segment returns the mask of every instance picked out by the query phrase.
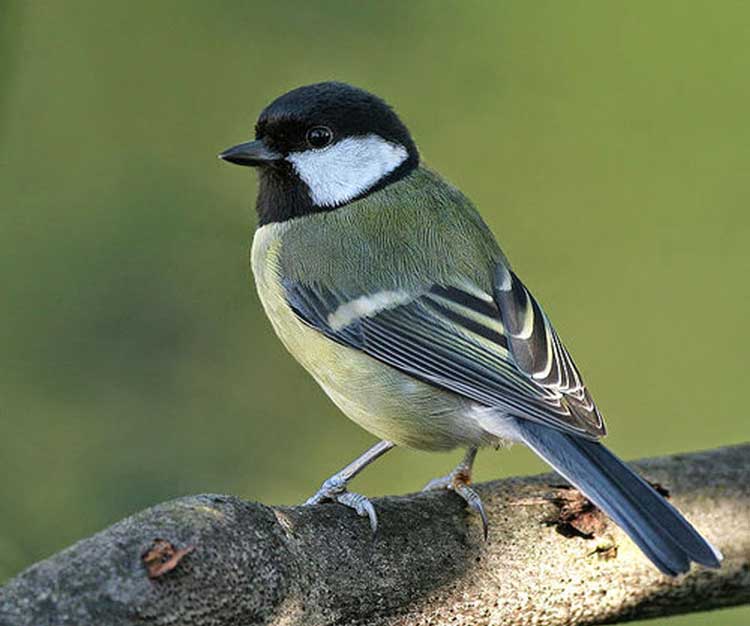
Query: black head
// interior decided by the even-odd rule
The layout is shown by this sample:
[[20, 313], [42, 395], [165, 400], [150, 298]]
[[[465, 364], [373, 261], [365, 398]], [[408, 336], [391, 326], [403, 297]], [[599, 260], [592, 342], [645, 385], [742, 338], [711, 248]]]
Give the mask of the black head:
[[256, 125], [256, 140], [228, 149], [219, 156], [223, 159], [241, 165], [258, 167], [260, 172], [260, 186], [257, 206], [261, 224], [298, 217], [309, 213], [334, 209], [367, 195], [405, 176], [418, 165], [419, 159], [417, 148], [407, 129], [392, 109], [380, 98], [363, 90], [338, 82], [325, 82], [297, 88], [277, 98], [263, 110]]

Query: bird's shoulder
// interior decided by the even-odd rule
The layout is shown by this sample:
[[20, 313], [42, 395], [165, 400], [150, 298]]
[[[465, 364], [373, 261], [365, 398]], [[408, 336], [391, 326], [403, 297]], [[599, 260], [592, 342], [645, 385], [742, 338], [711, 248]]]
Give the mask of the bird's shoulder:
[[331, 285], [354, 294], [379, 289], [418, 289], [428, 284], [445, 284], [468, 281], [490, 290], [496, 263], [505, 259], [493, 235], [469, 200], [456, 188], [427, 168], [419, 167], [407, 177], [357, 201], [332, 211], [317, 213], [279, 225], [279, 269], [283, 276], [299, 282]]

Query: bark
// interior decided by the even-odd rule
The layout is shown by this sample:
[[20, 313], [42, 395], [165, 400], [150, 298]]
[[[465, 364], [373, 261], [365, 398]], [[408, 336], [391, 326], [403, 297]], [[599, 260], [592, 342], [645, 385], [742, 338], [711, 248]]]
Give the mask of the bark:
[[483, 542], [480, 519], [466, 511], [460, 499], [452, 493], [427, 493], [375, 500], [381, 528], [373, 538], [366, 520], [336, 504], [311, 507], [272, 507], [219, 495], [203, 495], [166, 502], [134, 515], [24, 571], [0, 590], [0, 626], [76, 625], [81, 626], [164, 624], [198, 626], [324, 624], [373, 625], [451, 624], [574, 625], [611, 623], [750, 603], [750, 444], [635, 462], [644, 476], [669, 490], [671, 500], [726, 557], [721, 570], [696, 568], [674, 580], [661, 575], [614, 525], [554, 475], [508, 479], [477, 485], [490, 519], [490, 541]]

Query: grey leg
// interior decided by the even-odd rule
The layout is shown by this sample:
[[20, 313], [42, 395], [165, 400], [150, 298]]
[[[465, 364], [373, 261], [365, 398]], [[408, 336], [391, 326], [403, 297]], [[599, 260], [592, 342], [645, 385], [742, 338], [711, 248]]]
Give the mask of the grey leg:
[[462, 460], [452, 472], [445, 476], [431, 480], [424, 488], [423, 491], [446, 489], [453, 491], [463, 498], [470, 508], [479, 514], [482, 520], [484, 537], [485, 541], [488, 539], [488, 520], [479, 495], [470, 487], [472, 467], [477, 453], [477, 447], [473, 447], [468, 449], [466, 454]]
[[305, 505], [313, 505], [328, 501], [337, 502], [355, 510], [359, 516], [368, 516], [373, 533], [377, 531], [377, 517], [373, 505], [365, 496], [347, 491], [347, 484], [368, 465], [396, 445], [389, 441], [383, 440], [376, 444], [341, 470], [326, 480], [316, 494], [307, 500]]

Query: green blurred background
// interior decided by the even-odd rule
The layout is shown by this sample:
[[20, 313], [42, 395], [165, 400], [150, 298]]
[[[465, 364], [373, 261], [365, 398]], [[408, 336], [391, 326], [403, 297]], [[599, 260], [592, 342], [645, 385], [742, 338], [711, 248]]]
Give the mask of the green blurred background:
[[[250, 137], [257, 112], [271, 99], [294, 86], [326, 79], [345, 80], [372, 90], [393, 103], [416, 136], [425, 159], [471, 196], [503, 243], [517, 270], [541, 298], [583, 371], [610, 424], [609, 445], [628, 459], [747, 441], [746, 367], [749, 294], [750, 3], [729, 1], [385, 2], [277, 2], [25, 2], [0, 4], [0, 497], [0, 579], [133, 512], [168, 498], [205, 491], [230, 493], [271, 503], [296, 503], [314, 492], [322, 480], [374, 441], [339, 413], [313, 382], [285, 353], [264, 317], [250, 279], [246, 254], [254, 226], [254, 175], [216, 160], [217, 151]], [[451, 467], [458, 456], [397, 450], [358, 478], [355, 489], [374, 495], [414, 490]], [[529, 451], [481, 454], [479, 479], [543, 470]], [[749, 623], [749, 608], [722, 612], [721, 625]], [[662, 620], [671, 625], [703, 624], [705, 616]]]

